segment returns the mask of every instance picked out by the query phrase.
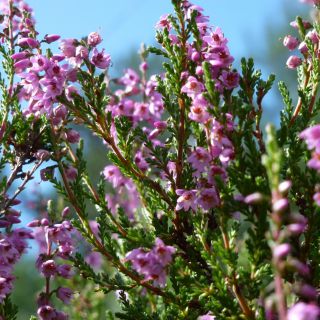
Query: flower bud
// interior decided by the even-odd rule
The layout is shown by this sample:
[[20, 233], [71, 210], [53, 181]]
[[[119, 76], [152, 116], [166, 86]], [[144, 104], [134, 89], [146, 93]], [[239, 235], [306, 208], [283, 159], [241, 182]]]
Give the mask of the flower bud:
[[302, 60], [297, 56], [292, 55], [292, 56], [289, 57], [286, 63], [287, 67], [290, 69], [294, 69], [301, 65], [302, 64]]
[[41, 219], [40, 224], [41, 222], [41, 226], [49, 226], [49, 220], [46, 218], [42, 218], [44, 219]]
[[0, 222], [0, 228], [6, 228], [11, 226], [13, 224], [9, 222], [9, 221], [1, 219]]
[[94, 47], [101, 43], [102, 41], [102, 39], [99, 33], [97, 32], [93, 32], [89, 34], [87, 40], [88, 45]]
[[21, 60], [20, 60], [14, 63], [14, 67], [17, 73], [19, 73], [23, 71], [27, 68], [32, 66], [32, 65], [29, 59], [23, 59]]
[[304, 55], [307, 55], [308, 53], [308, 49], [306, 44], [303, 40], [303, 43], [302, 41], [298, 47], [299, 51]]
[[314, 30], [310, 30], [306, 35], [306, 39], [307, 38], [311, 40], [313, 44], [317, 44], [319, 40], [319, 37], [316, 31], [313, 29]]
[[309, 276], [310, 274], [310, 268], [308, 266], [297, 259], [290, 259], [289, 264], [287, 264], [301, 275], [304, 276]]
[[142, 72], [146, 72], [148, 68], [148, 63], [146, 62], [142, 62], [139, 67], [140, 71]]
[[37, 313], [41, 320], [42, 319], [56, 319], [56, 312], [54, 308], [49, 305], [43, 305], [45, 306], [41, 306], [37, 311]]
[[61, 214], [62, 218], [64, 218], [70, 214], [70, 208], [69, 207], [65, 207], [62, 212]]
[[41, 273], [46, 277], [49, 277], [55, 275], [57, 271], [57, 267], [55, 261], [53, 260], [48, 260], [44, 262], [43, 262], [40, 268]]
[[253, 193], [249, 195], [244, 198], [244, 202], [247, 204], [258, 204], [262, 202], [263, 200], [263, 195], [261, 193], [257, 192]]
[[313, 199], [318, 206], [320, 206], [320, 192], [318, 192], [314, 194]]
[[73, 181], [77, 178], [78, 172], [76, 168], [70, 166], [66, 169], [65, 170], [66, 176], [68, 180]]
[[276, 212], [282, 212], [286, 210], [288, 206], [289, 203], [287, 199], [285, 198], [283, 198], [278, 200], [273, 204], [272, 208], [273, 206], [273, 211]]
[[281, 182], [278, 187], [279, 192], [283, 194], [287, 194], [292, 185], [291, 181], [287, 180], [282, 182]]
[[296, 49], [299, 44], [299, 40], [296, 38], [290, 35], [287, 35], [284, 39], [283, 41], [283, 45], [291, 51], [295, 49]]
[[310, 285], [306, 284], [300, 284], [295, 287], [295, 292], [301, 296], [307, 299], [312, 300], [316, 300], [317, 296], [317, 292], [315, 288]]
[[49, 44], [56, 41], [60, 39], [60, 36], [55, 34], [51, 34], [53, 35], [46, 35], [44, 38], [45, 41]]
[[40, 220], [34, 220], [30, 222], [26, 225], [31, 228], [35, 227], [39, 227], [41, 224], [40, 225]]
[[200, 76], [204, 74], [202, 66], [197, 66], [196, 69], [196, 75], [199, 75]]
[[67, 140], [70, 143], [78, 143], [80, 139], [80, 133], [75, 130], [72, 129], [66, 132]]
[[30, 57], [30, 53], [26, 51], [21, 51], [23, 52], [18, 52], [12, 55], [11, 56], [12, 59], [15, 60], [19, 60], [27, 58], [29, 55]]
[[46, 150], [42, 149], [40, 149], [36, 152], [35, 156], [38, 160], [42, 161], [46, 161], [50, 159], [50, 152]]
[[192, 53], [191, 56], [191, 60], [195, 62], [199, 60], [200, 59], [200, 55], [199, 52], [196, 51]]
[[306, 225], [304, 224], [295, 223], [293, 224], [288, 225], [288, 230], [291, 234], [296, 236], [299, 235], [304, 232], [304, 231], [306, 227]]
[[22, 38], [18, 40], [18, 45], [22, 47], [26, 47], [35, 48], [39, 47], [39, 43], [36, 39], [30, 38]]
[[290, 244], [286, 243], [284, 243], [279, 245], [278, 245], [273, 248], [273, 257], [277, 260], [283, 259], [284, 258], [291, 252], [291, 248]]

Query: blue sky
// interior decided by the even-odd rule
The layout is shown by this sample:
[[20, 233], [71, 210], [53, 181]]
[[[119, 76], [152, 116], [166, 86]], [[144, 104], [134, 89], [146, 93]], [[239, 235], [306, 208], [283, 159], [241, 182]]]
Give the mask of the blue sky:
[[[115, 63], [119, 58], [123, 58], [134, 48], [138, 49], [141, 42], [149, 44], [154, 42], [154, 26], [161, 15], [172, 11], [170, 0], [116, 0], [62, 0], [48, 1], [30, 0], [28, 1], [35, 10], [38, 28], [41, 33], [58, 33], [64, 38], [72, 37], [78, 38], [94, 31], [100, 31], [104, 39], [104, 47], [112, 56]], [[283, 18], [283, 8], [288, 5], [297, 7], [297, 11], [304, 6], [298, 3], [298, 0], [210, 0], [194, 0], [194, 3], [205, 8], [205, 14], [210, 16], [211, 24], [221, 27], [228, 38], [231, 52], [237, 57], [250, 54], [254, 49], [250, 46], [263, 47], [265, 27], [268, 20], [278, 24]]]

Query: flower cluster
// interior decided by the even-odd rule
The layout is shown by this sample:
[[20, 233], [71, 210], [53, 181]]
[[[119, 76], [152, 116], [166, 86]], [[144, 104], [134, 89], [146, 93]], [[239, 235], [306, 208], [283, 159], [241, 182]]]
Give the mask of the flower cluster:
[[[41, 252], [36, 263], [36, 266], [39, 271], [46, 279], [46, 284], [45, 291], [39, 294], [38, 303], [38, 315], [41, 320], [56, 319], [66, 319], [69, 317], [64, 313], [55, 309], [50, 301], [52, 295], [55, 294], [57, 298], [67, 305], [72, 298], [74, 292], [70, 289], [65, 287], [59, 287], [54, 290], [50, 288], [50, 280], [54, 277], [61, 277], [67, 279], [71, 278], [73, 274], [71, 265], [67, 263], [58, 263], [56, 259], [60, 258], [64, 261], [68, 261], [71, 255], [74, 251], [74, 242], [72, 237], [73, 233], [73, 228], [69, 220], [64, 220], [60, 223], [50, 223], [49, 219], [45, 218], [39, 220], [34, 220], [27, 225], [30, 227], [35, 228], [36, 239], [40, 240], [40, 249], [46, 249], [45, 252]], [[65, 219], [70, 211], [67, 206], [61, 213], [62, 218]], [[46, 247], [43, 244], [43, 238], [44, 236]], [[48, 208], [51, 203], [48, 201]]]
[[[307, 165], [311, 168], [317, 170], [319, 173], [320, 169], [320, 125], [314, 125], [316, 126], [309, 127], [300, 133], [300, 138], [304, 140], [306, 142], [308, 149], [313, 151], [312, 156], [313, 157], [309, 160]], [[320, 193], [316, 192], [314, 195], [314, 200], [320, 207]]]
[[[283, 317], [281, 303], [283, 303], [282, 283], [281, 279], [286, 272], [298, 272], [300, 280], [294, 283], [293, 289], [294, 293], [305, 301], [303, 309], [301, 302], [297, 303], [288, 309], [288, 320], [296, 319], [296, 313], [302, 313], [298, 310], [304, 309], [307, 315], [310, 309], [314, 311], [310, 313], [310, 319], [316, 319], [320, 313], [320, 309], [316, 304], [317, 294], [315, 288], [311, 285], [307, 283], [310, 281], [310, 269], [306, 262], [300, 260], [298, 255], [294, 251], [294, 249], [290, 243], [294, 239], [298, 239], [301, 234], [307, 229], [307, 218], [300, 214], [293, 214], [289, 212], [289, 202], [286, 197], [291, 186], [291, 181], [285, 181], [280, 183], [277, 190], [273, 190], [272, 197], [272, 212], [271, 216], [274, 224], [274, 228], [272, 235], [274, 244], [272, 248], [273, 258], [273, 263], [278, 272], [275, 279], [275, 290], [276, 297], [274, 301], [278, 306], [279, 313]], [[272, 312], [267, 309], [267, 314]], [[303, 317], [297, 319], [304, 319]]]
[[140, 274], [144, 276], [144, 280], [148, 281], [152, 280], [155, 285], [165, 286], [167, 274], [166, 273], [166, 268], [172, 260], [172, 256], [176, 251], [175, 247], [165, 245], [163, 241], [159, 237], [155, 241], [155, 245], [152, 249], [148, 251], [142, 248], [138, 248], [131, 251], [126, 254], [125, 260], [131, 262], [134, 269]]
[[196, 190], [176, 190], [176, 194], [180, 196], [177, 201], [176, 209], [179, 210], [183, 207], [186, 212], [190, 207], [195, 211], [198, 205], [200, 207], [206, 211], [219, 205], [220, 204], [219, 193], [216, 187], [216, 178], [220, 178], [222, 181], [226, 181], [227, 175], [226, 167], [227, 167], [234, 154], [233, 145], [231, 141], [228, 137], [228, 134], [233, 131], [234, 126], [230, 114], [227, 114], [226, 124], [224, 126], [215, 119], [211, 119], [206, 126], [207, 139], [208, 143], [208, 149], [201, 147], [196, 147], [194, 151], [192, 151], [188, 158], [188, 161], [194, 171], [193, 175], [198, 181]]
[[55, 124], [61, 123], [67, 115], [64, 105], [61, 105], [58, 98], [65, 94], [68, 100], [72, 100], [77, 91], [76, 87], [71, 84], [77, 81], [77, 71], [81, 66], [85, 64], [90, 68], [97, 68], [105, 70], [110, 66], [111, 59], [109, 54], [104, 53], [104, 50], [98, 50], [97, 46], [102, 40], [99, 34], [96, 32], [89, 34], [86, 42], [82, 41], [80, 42], [75, 39], [65, 39], [61, 41], [60, 47], [61, 53], [46, 55], [42, 54], [42, 43], [51, 43], [60, 39], [60, 35], [47, 35], [40, 41], [37, 40], [37, 34], [34, 24], [29, 22], [22, 32], [18, 32], [18, 37], [17, 46], [21, 49], [12, 55], [15, 71], [17, 75], [21, 79], [17, 85], [19, 89], [19, 98], [28, 102], [28, 107], [24, 110], [24, 114], [28, 116], [32, 115], [38, 117], [42, 114], [45, 114], [52, 119]]
[[5, 32], [2, 35], [2, 39], [4, 42], [5, 35], [9, 33], [9, 32], [13, 32], [13, 36], [16, 36], [18, 34], [24, 35], [28, 34], [33, 27], [35, 23], [35, 21], [32, 15], [33, 11], [31, 7], [23, 0], [12, 0], [14, 1], [1, 0], [0, 5], [0, 10], [3, 15], [3, 20], [1, 23], [1, 29]]
[[[317, 32], [308, 21], [302, 21], [303, 28], [307, 31], [301, 41], [296, 37], [291, 35], [287, 35], [283, 40], [283, 44], [289, 51], [293, 51], [298, 50], [302, 56], [295, 54], [290, 56], [287, 61], [286, 64], [289, 69], [294, 69], [301, 65], [305, 60], [308, 64], [311, 59], [313, 53], [318, 53], [319, 48], [318, 47], [319, 40], [319, 36]], [[299, 29], [300, 27], [296, 21], [292, 21], [290, 25], [295, 29]], [[313, 49], [310, 52], [310, 44]]]
[[[173, 32], [168, 35], [172, 45], [182, 46], [186, 45], [187, 55], [188, 59], [194, 63], [196, 77], [189, 75], [187, 71], [182, 74], [183, 78], [188, 79], [187, 83], [183, 88], [182, 92], [188, 93], [192, 99], [195, 110], [188, 116], [196, 118], [201, 123], [206, 123], [206, 109], [212, 107], [209, 103], [202, 95], [204, 91], [204, 86], [202, 82], [202, 78], [204, 71], [202, 66], [204, 61], [208, 62], [210, 66], [210, 72], [212, 77], [215, 81], [216, 90], [222, 93], [225, 90], [230, 90], [238, 86], [239, 76], [237, 72], [230, 70], [230, 66], [234, 59], [230, 54], [227, 44], [228, 40], [224, 36], [220, 28], [213, 28], [208, 25], [209, 18], [203, 15], [203, 8], [192, 4], [188, 1], [184, 1], [183, 5], [184, 11], [184, 18], [186, 21], [190, 20], [194, 17], [199, 34], [199, 39], [195, 39], [194, 43], [181, 43], [181, 39]], [[169, 32], [173, 30], [170, 14], [162, 17], [157, 24], [158, 29], [165, 29]], [[198, 113], [203, 112], [204, 116], [201, 118]], [[200, 40], [201, 45], [198, 44]]]
[[109, 165], [104, 168], [103, 173], [105, 180], [109, 182], [117, 193], [113, 195], [109, 193], [106, 194], [106, 198], [108, 206], [112, 213], [112, 214], [116, 215], [118, 207], [124, 208], [126, 214], [131, 221], [135, 221], [135, 210], [139, 207], [140, 203], [139, 196], [137, 192], [136, 188], [133, 182], [129, 179], [123, 176], [118, 167], [113, 165]]
[[[25, 253], [28, 244], [27, 240], [32, 239], [33, 237], [30, 230], [23, 228], [17, 228], [7, 233], [0, 232], [0, 303], [2, 303], [5, 297], [10, 294], [13, 288], [13, 282], [15, 278], [13, 275], [13, 267], [21, 257], [22, 254]], [[10, 209], [12, 219], [18, 219], [14, 215], [17, 210]], [[16, 223], [15, 221], [10, 223]]]

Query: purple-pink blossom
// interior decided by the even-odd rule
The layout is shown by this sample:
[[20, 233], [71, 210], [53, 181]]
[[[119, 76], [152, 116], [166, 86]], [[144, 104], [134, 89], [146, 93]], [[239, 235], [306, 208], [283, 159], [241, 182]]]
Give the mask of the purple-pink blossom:
[[157, 237], [154, 248], [150, 250], [146, 250], [142, 248], [138, 248], [131, 251], [126, 254], [125, 260], [131, 262], [134, 269], [139, 273], [144, 276], [144, 280], [148, 281], [152, 280], [156, 286], [157, 285], [164, 286], [166, 281], [166, 269], [167, 265], [171, 263], [172, 259], [172, 255], [177, 251], [174, 247], [165, 245], [161, 239]]
[[110, 66], [111, 62], [111, 57], [110, 55], [105, 53], [104, 50], [103, 48], [103, 50], [99, 52], [98, 49], [94, 48], [93, 51], [92, 58], [91, 56], [90, 62], [98, 68], [102, 69], [106, 69]]
[[297, 56], [293, 55], [289, 57], [286, 63], [287, 67], [290, 69], [294, 69], [301, 65], [302, 63], [302, 59]]
[[187, 211], [191, 209], [194, 210], [196, 210], [196, 198], [197, 190], [189, 190], [177, 189], [176, 192], [177, 195], [179, 195], [179, 198], [177, 199], [176, 210], [180, 210], [182, 209], [185, 211]]
[[303, 302], [299, 302], [294, 305], [288, 310], [287, 319], [290, 320], [317, 320], [320, 315], [320, 309], [317, 305], [309, 303], [310, 304]]
[[101, 43], [102, 41], [101, 35], [97, 32], [91, 32], [88, 36], [87, 41], [88, 45], [94, 47]]

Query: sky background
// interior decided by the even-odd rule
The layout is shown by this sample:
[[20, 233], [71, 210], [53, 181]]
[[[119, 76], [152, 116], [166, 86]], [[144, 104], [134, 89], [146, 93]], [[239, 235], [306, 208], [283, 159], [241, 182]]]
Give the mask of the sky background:
[[[154, 26], [161, 15], [172, 11], [170, 0], [116, 0], [60, 0], [50, 1], [28, 0], [34, 9], [38, 25], [38, 30], [42, 33], [58, 33], [64, 38], [79, 38], [93, 31], [100, 31], [104, 39], [103, 45], [112, 56], [114, 63], [124, 58], [130, 53], [139, 48], [140, 43], [153, 44], [155, 31]], [[210, 16], [210, 21], [212, 25], [221, 27], [229, 41], [229, 47], [233, 55], [237, 58], [246, 55], [252, 55], [256, 52], [265, 49], [265, 25], [278, 24], [284, 19], [284, 12], [287, 6], [293, 7], [297, 14], [307, 6], [295, 0], [201, 0], [192, 2], [205, 8], [205, 14]], [[263, 62], [263, 55], [258, 58]]]

